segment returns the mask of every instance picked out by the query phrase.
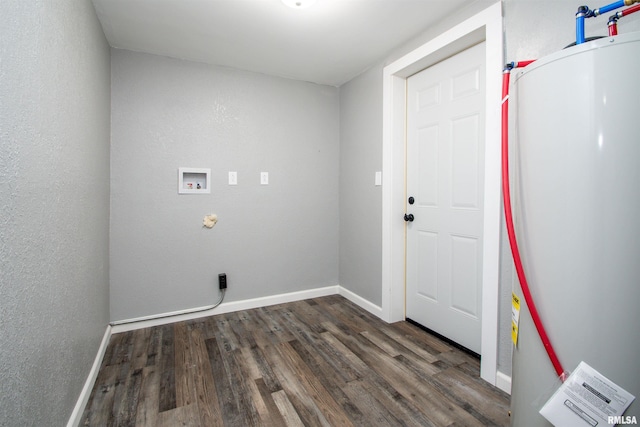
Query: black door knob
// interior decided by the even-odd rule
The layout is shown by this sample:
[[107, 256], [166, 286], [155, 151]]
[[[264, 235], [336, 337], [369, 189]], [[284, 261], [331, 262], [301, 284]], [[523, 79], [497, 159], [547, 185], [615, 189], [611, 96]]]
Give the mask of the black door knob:
[[404, 219], [407, 222], [412, 222], [414, 219], [414, 215], [412, 214], [406, 214], [405, 212]]

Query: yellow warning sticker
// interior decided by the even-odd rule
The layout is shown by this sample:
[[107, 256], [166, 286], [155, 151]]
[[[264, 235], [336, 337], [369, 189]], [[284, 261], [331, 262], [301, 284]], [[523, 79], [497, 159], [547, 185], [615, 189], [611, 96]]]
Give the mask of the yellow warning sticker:
[[518, 336], [518, 331], [520, 311], [520, 298], [516, 294], [512, 292], [512, 316], [511, 333], [512, 339], [514, 346], [517, 346]]

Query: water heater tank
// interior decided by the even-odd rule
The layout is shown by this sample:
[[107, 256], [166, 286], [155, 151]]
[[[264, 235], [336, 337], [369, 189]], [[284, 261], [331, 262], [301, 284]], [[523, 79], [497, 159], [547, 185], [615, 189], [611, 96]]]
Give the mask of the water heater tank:
[[[640, 418], [640, 254], [640, 73], [640, 32], [601, 39], [569, 48], [539, 60], [515, 73], [512, 103], [515, 125], [512, 171], [516, 231], [532, 294], [550, 339], [565, 370], [571, 372], [583, 361], [637, 397], [626, 413]], [[560, 383], [535, 330], [529, 313], [525, 307], [521, 311], [518, 345], [513, 354], [512, 395], [512, 425], [518, 427], [550, 426], [538, 412]], [[575, 426], [584, 425], [577, 415]]]

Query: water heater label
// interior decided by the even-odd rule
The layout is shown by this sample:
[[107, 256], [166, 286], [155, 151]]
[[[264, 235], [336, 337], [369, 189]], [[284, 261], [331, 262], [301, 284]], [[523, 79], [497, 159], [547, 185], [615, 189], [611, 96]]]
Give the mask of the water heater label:
[[634, 396], [602, 375], [583, 361], [547, 402], [539, 412], [556, 427], [567, 426], [602, 426], [606, 425], [613, 426], [621, 419], [631, 418], [622, 416], [624, 412], [634, 400]]
[[518, 333], [519, 329], [518, 329], [520, 313], [520, 298], [516, 294], [512, 292], [512, 314], [511, 335], [514, 346], [517, 346], [518, 337]]

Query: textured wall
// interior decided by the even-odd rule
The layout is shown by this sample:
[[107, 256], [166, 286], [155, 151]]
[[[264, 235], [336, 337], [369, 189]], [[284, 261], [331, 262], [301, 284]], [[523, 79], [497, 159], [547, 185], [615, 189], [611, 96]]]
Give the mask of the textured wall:
[[378, 128], [371, 123], [382, 123], [382, 91], [373, 89], [381, 83], [382, 67], [376, 66], [340, 88], [340, 215], [340, 285], [376, 305], [381, 305], [382, 215], [382, 186], [374, 186], [375, 171], [382, 171], [382, 135]]
[[[338, 222], [339, 98], [337, 88], [318, 85], [123, 50], [112, 50], [112, 118], [111, 317], [113, 321], [209, 305], [217, 296], [217, 274], [226, 271], [229, 285], [225, 301], [242, 300], [338, 284]], [[177, 190], [177, 167], [211, 168], [211, 195], [178, 195]], [[202, 228], [202, 218], [209, 213], [218, 213], [219, 223], [212, 229]], [[238, 186], [227, 186], [227, 171], [238, 171]], [[259, 175], [261, 171], [269, 172], [269, 186], [260, 186]]]
[[89, 0], [24, 1], [20, 0], [1, 0], [0, 5], [0, 341], [0, 426], [58, 426], [66, 424], [90, 370], [108, 321], [109, 131], [109, 49]]

